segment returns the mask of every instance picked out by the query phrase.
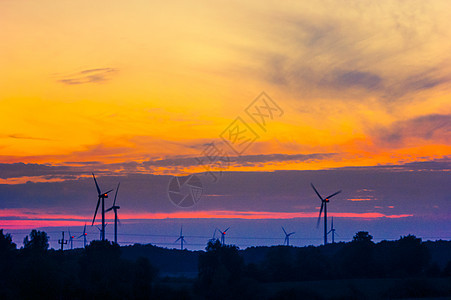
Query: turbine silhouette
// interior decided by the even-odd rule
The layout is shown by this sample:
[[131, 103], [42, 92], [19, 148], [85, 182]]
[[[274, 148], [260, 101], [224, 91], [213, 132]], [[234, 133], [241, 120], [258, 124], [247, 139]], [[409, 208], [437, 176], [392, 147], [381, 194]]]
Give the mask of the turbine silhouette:
[[328, 233], [328, 234], [332, 234], [332, 243], [336, 242], [335, 241], [335, 235], [340, 236], [336, 233], [336, 229], [334, 227], [333, 222], [333, 218], [332, 216], [331, 223], [331, 228]]
[[289, 237], [294, 234], [295, 234], [295, 232], [287, 233], [285, 229], [284, 228], [283, 226], [282, 229], [285, 235], [284, 246], [286, 243], [286, 246], [289, 246]]
[[102, 241], [105, 240], [105, 204], [104, 202], [105, 198], [108, 198], [108, 193], [114, 190], [112, 189], [106, 192], [102, 193], [96, 180], [94, 173], [92, 173], [93, 178], [95, 183], [98, 194], [98, 199], [95, 212], [91, 226], [95, 225], [94, 224], [97, 213], [100, 203], [101, 201], [102, 205], [102, 223], [101, 227], [100, 238]]
[[73, 240], [75, 237], [76, 236], [71, 235], [70, 230], [68, 227], [69, 239], [69, 241], [71, 249], [72, 251], [73, 247]]
[[83, 237], [84, 239], [84, 247], [86, 247], [86, 240], [87, 236], [86, 229], [86, 222], [84, 226], [83, 234], [77, 237], [78, 238], [79, 238]]
[[117, 210], [120, 209], [120, 206], [116, 206], [116, 201], [117, 195], [120, 185], [120, 183], [118, 183], [118, 184], [115, 195], [114, 199], [113, 206], [106, 210], [105, 212], [107, 212], [113, 210], [115, 215], [114, 230], [114, 241], [117, 245], [117, 225], [119, 220], [118, 219]]
[[311, 183], [312, 188], [320, 199], [321, 201], [321, 206], [318, 219], [317, 222], [317, 227], [318, 229], [321, 218], [322, 211], [324, 210], [324, 245], [328, 244], [327, 243], [327, 204], [329, 201], [329, 199], [338, 194], [341, 193], [341, 190], [338, 191], [332, 194], [325, 198], [322, 198], [322, 197], [317, 190], [313, 184]]
[[224, 245], [225, 245], [225, 237], [226, 233], [229, 229], [231, 227], [228, 227], [228, 228], [223, 231], [222, 231], [217, 228], [215, 229], [221, 233], [221, 244]]
[[179, 238], [175, 241], [175, 243], [179, 241], [180, 239], [181, 245], [181, 250], [183, 250], [183, 245], [184, 241], [186, 244], [186, 242], [183, 235], [182, 231], [183, 227], [181, 227], [180, 234]]

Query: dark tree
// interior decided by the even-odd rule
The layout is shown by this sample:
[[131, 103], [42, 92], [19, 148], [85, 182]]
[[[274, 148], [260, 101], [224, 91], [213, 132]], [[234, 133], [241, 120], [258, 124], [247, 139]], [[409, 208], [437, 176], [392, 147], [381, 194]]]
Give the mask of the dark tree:
[[244, 265], [243, 259], [238, 252], [238, 247], [231, 245], [223, 245], [217, 240], [214, 242], [209, 242], [206, 248], [206, 252], [201, 254], [199, 257], [199, 284], [208, 296], [213, 296], [218, 290], [223, 292], [215, 296], [222, 298], [227, 298], [230, 294], [236, 284], [240, 281]]
[[47, 251], [49, 247], [48, 239], [48, 235], [44, 232], [42, 231], [32, 230], [30, 234], [30, 239], [27, 235], [24, 239], [24, 249], [29, 250], [36, 253], [41, 253]]
[[401, 239], [396, 242], [396, 247], [394, 253], [394, 266], [400, 274], [398, 275], [416, 275], [420, 273], [427, 267], [429, 260], [429, 252], [426, 246], [422, 242], [421, 238], [418, 238], [413, 235], [409, 235], [407, 236], [401, 237]]
[[363, 278], [373, 276], [375, 272], [374, 249], [374, 244], [372, 241], [372, 236], [368, 232], [360, 231], [353, 237], [353, 241], [345, 245], [337, 255], [338, 266], [337, 269], [344, 277]]
[[353, 242], [372, 242], [373, 236], [368, 233], [369, 232], [364, 231], [360, 231], [356, 233], [353, 238]]
[[10, 234], [4, 234], [2, 229], [0, 231], [0, 299], [4, 299], [13, 298], [12, 282], [11, 281], [14, 270], [16, 263], [16, 244], [12, 242], [12, 238]]
[[6, 234], [6, 236], [3, 232], [3, 229], [1, 229], [0, 232], [0, 255], [4, 256], [5, 255], [8, 253], [10, 253], [15, 250], [16, 250], [16, 244], [12, 242], [12, 238], [10, 234]]

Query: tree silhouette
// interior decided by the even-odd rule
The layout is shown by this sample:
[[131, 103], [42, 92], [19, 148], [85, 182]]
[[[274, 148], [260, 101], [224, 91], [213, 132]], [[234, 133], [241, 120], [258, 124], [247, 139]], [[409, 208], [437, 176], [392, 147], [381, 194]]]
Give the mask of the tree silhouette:
[[0, 299], [4, 299], [13, 298], [12, 294], [11, 285], [12, 287], [11, 279], [14, 268], [16, 264], [16, 244], [12, 242], [12, 238], [10, 234], [4, 234], [2, 229], [0, 231]]
[[353, 238], [353, 242], [372, 242], [373, 236], [368, 233], [369, 232], [364, 231], [360, 231], [356, 233]]
[[[199, 265], [199, 282], [205, 292], [210, 297], [214, 296], [224, 298], [230, 297], [230, 293], [236, 284], [240, 280], [244, 266], [244, 262], [238, 251], [238, 247], [233, 245], [222, 245], [217, 239], [215, 242], [211, 241], [207, 244], [206, 252], [201, 254], [200, 253], [198, 267]], [[218, 290], [222, 292], [219, 294], [215, 292]]]
[[425, 245], [422, 242], [421, 238], [418, 238], [413, 235], [408, 235], [400, 238], [396, 243], [396, 247], [394, 253], [394, 258], [393, 265], [397, 271], [401, 273], [400, 275], [408, 274], [411, 275], [416, 275], [423, 271], [426, 267], [429, 261], [429, 252]]
[[1, 229], [0, 232], [0, 255], [3, 256], [7, 254], [7, 253], [11, 253], [12, 251], [16, 249], [16, 244], [12, 242], [12, 238], [10, 234], [6, 234], [6, 235], [3, 233], [3, 229]]
[[36, 253], [40, 253], [44, 252], [48, 250], [49, 246], [48, 240], [49, 240], [47, 233], [43, 231], [32, 230], [30, 234], [30, 239], [28, 235], [24, 238], [24, 249], [29, 250]]

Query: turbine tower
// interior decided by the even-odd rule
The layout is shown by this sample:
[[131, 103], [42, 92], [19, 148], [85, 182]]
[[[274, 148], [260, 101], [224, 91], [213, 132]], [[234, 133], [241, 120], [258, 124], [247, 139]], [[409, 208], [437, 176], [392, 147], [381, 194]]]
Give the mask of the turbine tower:
[[94, 179], [98, 194], [98, 200], [97, 204], [91, 227], [92, 226], [93, 226], [95, 221], [96, 215], [101, 201], [102, 205], [102, 223], [100, 235], [100, 238], [102, 241], [105, 240], [105, 204], [104, 202], [105, 198], [108, 198], [108, 193], [114, 190], [112, 190], [112, 189], [104, 193], [102, 193], [96, 180], [94, 173], [92, 173], [93, 179]]
[[186, 242], [183, 235], [182, 230], [183, 227], [181, 227], [180, 235], [179, 237], [175, 242], [175, 243], [179, 241], [180, 239], [181, 245], [181, 250], [183, 250], [183, 243]]
[[[99, 231], [99, 234], [101, 240], [102, 238], [102, 231], [101, 227], [96, 226], [96, 227]], [[105, 228], [108, 224], [107, 222], [105, 225]]]
[[285, 229], [284, 228], [283, 226], [282, 229], [285, 235], [284, 246], [286, 243], [286, 246], [289, 246], [289, 237], [294, 234], [295, 234], [295, 232], [287, 233]]
[[84, 226], [83, 234], [77, 237], [78, 238], [79, 238], [83, 237], [84, 239], [84, 247], [86, 247], [86, 240], [87, 242], [86, 237], [87, 237], [86, 228], [86, 222]]
[[332, 243], [336, 242], [335, 241], [335, 239], [334, 239], [336, 234], [339, 235], [334, 231], [336, 231], [333, 224], [333, 218], [332, 216], [331, 223], [331, 228], [329, 232], [327, 233], [330, 234], [331, 232], [332, 236]]
[[319, 225], [321, 218], [322, 211], [324, 210], [324, 245], [328, 244], [327, 243], [327, 204], [329, 201], [329, 199], [338, 194], [341, 193], [341, 190], [334, 193], [323, 199], [313, 184], [311, 182], [311, 185], [318, 197], [320, 198], [321, 202], [321, 206], [317, 223], [317, 227], [319, 227]]
[[225, 237], [226, 233], [229, 229], [230, 228], [229, 226], [226, 230], [222, 231], [217, 228], [215, 229], [221, 233], [221, 244], [224, 245], [225, 245]]
[[106, 210], [106, 212], [113, 210], [115, 215], [114, 230], [114, 241], [117, 245], [117, 225], [118, 221], [117, 210], [120, 209], [120, 206], [117, 206], [115, 205], [118, 191], [120, 186], [120, 183], [118, 183], [118, 184], [115, 195], [114, 199], [113, 206]]

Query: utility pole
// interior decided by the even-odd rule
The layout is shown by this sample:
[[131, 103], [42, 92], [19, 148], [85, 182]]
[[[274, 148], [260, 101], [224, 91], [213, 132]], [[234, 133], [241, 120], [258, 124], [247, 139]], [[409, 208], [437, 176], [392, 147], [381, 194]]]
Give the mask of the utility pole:
[[63, 251], [63, 249], [64, 245], [68, 243], [68, 241], [64, 239], [64, 231], [62, 231], [62, 239], [58, 240], [58, 243], [61, 244], [61, 251]]

